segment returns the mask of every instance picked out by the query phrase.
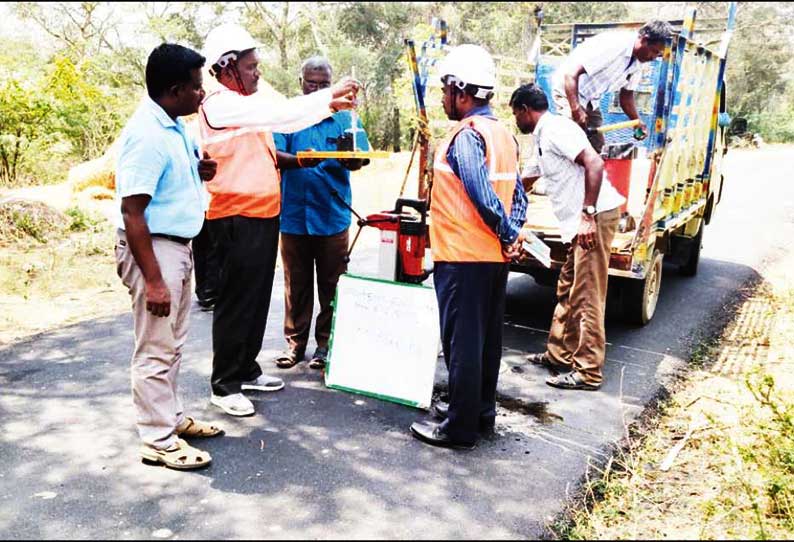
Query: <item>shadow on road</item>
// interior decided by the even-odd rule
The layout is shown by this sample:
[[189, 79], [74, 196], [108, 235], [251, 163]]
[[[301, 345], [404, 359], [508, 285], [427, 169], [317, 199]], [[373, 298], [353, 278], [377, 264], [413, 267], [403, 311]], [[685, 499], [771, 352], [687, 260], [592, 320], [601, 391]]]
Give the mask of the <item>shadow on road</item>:
[[[275, 537], [468, 538], [537, 537], [560, 508], [591, 460], [605, 457], [608, 446], [623, 435], [623, 418], [636, 416], [674, 373], [681, 370], [695, 342], [719, 330], [745, 287], [761, 279], [750, 267], [703, 258], [699, 276], [690, 279], [677, 276], [672, 268], [665, 268], [660, 303], [652, 323], [640, 329], [609, 321], [606, 383], [600, 392], [566, 392], [543, 385], [544, 372], [523, 362], [524, 353], [542, 348], [554, 305], [554, 289], [535, 286], [530, 277], [511, 275], [496, 436], [484, 440], [471, 454], [426, 447], [410, 437], [406, 428], [423, 414], [405, 407], [324, 388], [319, 374], [303, 365], [279, 373], [289, 384], [283, 392], [252, 394], [258, 415], [242, 419], [226, 417], [208, 405], [211, 354], [209, 314], [194, 311], [180, 384], [187, 412], [224, 424], [228, 436], [194, 443], [213, 454], [214, 464], [201, 472], [183, 473], [142, 465], [138, 459], [129, 378], [132, 337], [130, 315], [101, 319], [60, 329], [0, 350], [0, 531], [3, 538], [151, 537], [152, 531], [164, 527], [183, 538]], [[270, 314], [265, 349], [274, 353], [280, 348], [281, 310]], [[259, 359], [267, 373], [277, 373], [264, 349]], [[274, 306], [280, 305], [281, 291], [273, 291]]]

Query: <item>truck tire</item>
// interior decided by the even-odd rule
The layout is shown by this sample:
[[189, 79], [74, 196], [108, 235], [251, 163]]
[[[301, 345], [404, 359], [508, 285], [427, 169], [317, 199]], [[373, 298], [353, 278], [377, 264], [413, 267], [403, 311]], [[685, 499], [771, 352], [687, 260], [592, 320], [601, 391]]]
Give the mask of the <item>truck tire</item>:
[[623, 318], [627, 323], [639, 325], [646, 325], [652, 318], [655, 312], [661, 285], [663, 256], [660, 251], [655, 250], [647, 273], [644, 279], [640, 280], [634, 279], [627, 279], [621, 286], [621, 295]]
[[697, 233], [693, 239], [689, 249], [689, 253], [679, 267], [679, 274], [683, 276], [690, 277], [695, 276], [697, 273], [702, 245], [702, 241], [705, 225], [705, 221], [701, 221], [699, 229]]

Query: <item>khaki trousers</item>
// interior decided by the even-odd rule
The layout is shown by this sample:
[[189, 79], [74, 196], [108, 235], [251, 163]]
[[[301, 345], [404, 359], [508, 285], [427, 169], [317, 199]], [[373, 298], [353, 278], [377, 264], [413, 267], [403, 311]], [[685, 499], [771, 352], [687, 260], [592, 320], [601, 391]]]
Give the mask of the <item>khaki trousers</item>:
[[314, 304], [314, 271], [316, 266], [316, 279], [320, 308], [315, 325], [315, 337], [318, 348], [327, 348], [330, 336], [333, 313], [332, 303], [339, 278], [347, 269], [346, 258], [349, 242], [348, 229], [340, 233], [329, 236], [297, 235], [281, 233], [281, 255], [284, 268], [285, 290], [285, 312], [284, 331], [289, 349], [301, 352], [305, 351], [308, 341]]
[[135, 342], [131, 365], [132, 392], [138, 433], [145, 444], [162, 449], [170, 447], [176, 440], [175, 432], [177, 425], [183, 421], [183, 407], [177, 392], [177, 379], [182, 357], [182, 350], [188, 331], [191, 296], [192, 251], [190, 246], [166, 239], [153, 237], [152, 244], [162, 275], [171, 295], [171, 309], [169, 317], [156, 317], [146, 310], [145, 285], [143, 275], [129, 248], [125, 233], [119, 229], [115, 251], [118, 274], [131, 295]]
[[[587, 129], [585, 132], [589, 141], [596, 152], [600, 154], [605, 144], [605, 138], [603, 134], [595, 130], [603, 124], [603, 117], [600, 109], [595, 109], [588, 103], [585, 109], [587, 117]], [[570, 104], [566, 96], [553, 91], [552, 98], [557, 110], [557, 113], [571, 119], [572, 115]]]
[[547, 355], [556, 362], [576, 371], [590, 384], [599, 384], [603, 381], [602, 370], [605, 359], [605, 330], [604, 325], [610, 249], [620, 217], [619, 208], [596, 214], [597, 234], [597, 248], [586, 251], [577, 245], [575, 237], [568, 250], [567, 258], [561, 270], [557, 287], [558, 303], [554, 312], [547, 347]]

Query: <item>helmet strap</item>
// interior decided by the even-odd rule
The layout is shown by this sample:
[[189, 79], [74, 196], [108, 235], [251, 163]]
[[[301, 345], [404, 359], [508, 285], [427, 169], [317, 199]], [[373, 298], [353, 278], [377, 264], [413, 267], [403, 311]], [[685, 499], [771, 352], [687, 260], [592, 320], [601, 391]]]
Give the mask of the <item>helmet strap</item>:
[[458, 117], [457, 105], [456, 102], [458, 94], [460, 91], [455, 84], [450, 85], [451, 89], [451, 115], [454, 120], [460, 120]]
[[241, 94], [245, 96], [249, 95], [243, 83], [242, 78], [239, 72], [237, 61], [236, 59], [229, 61], [229, 65], [230, 71], [238, 87]]

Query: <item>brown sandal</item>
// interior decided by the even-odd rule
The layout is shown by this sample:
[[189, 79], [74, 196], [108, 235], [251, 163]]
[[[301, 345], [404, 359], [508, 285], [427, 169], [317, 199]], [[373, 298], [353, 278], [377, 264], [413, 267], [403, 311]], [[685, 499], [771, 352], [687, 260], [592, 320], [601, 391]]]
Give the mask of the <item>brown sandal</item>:
[[324, 348], [318, 347], [315, 351], [309, 363], [309, 367], [313, 369], [324, 369], [326, 366], [326, 362], [328, 354], [328, 349]]
[[566, 373], [558, 375], [560, 376], [551, 377], [546, 380], [547, 385], [557, 388], [563, 389], [582, 390], [594, 391], [598, 390], [601, 386], [600, 384], [593, 384], [587, 383], [581, 375], [574, 371]]
[[190, 416], [186, 416], [181, 424], [177, 427], [176, 432], [178, 436], [191, 438], [194, 437], [207, 438], [224, 434], [224, 430], [217, 426], [196, 420]]
[[533, 353], [525, 356], [526, 361], [530, 363], [547, 369], [553, 372], [566, 372], [570, 370], [570, 367], [557, 362], [553, 360], [544, 352], [540, 353]]
[[162, 464], [169, 468], [180, 470], [187, 470], [201, 468], [208, 466], [212, 460], [210, 454], [190, 446], [183, 439], [178, 439], [176, 443], [166, 450], [157, 449], [147, 445], [143, 446], [140, 451], [141, 456], [144, 461], [156, 464]]
[[292, 350], [290, 350], [279, 356], [275, 359], [275, 363], [277, 367], [284, 369], [292, 368], [299, 362], [303, 360], [304, 356], [304, 352], [300, 352]]

